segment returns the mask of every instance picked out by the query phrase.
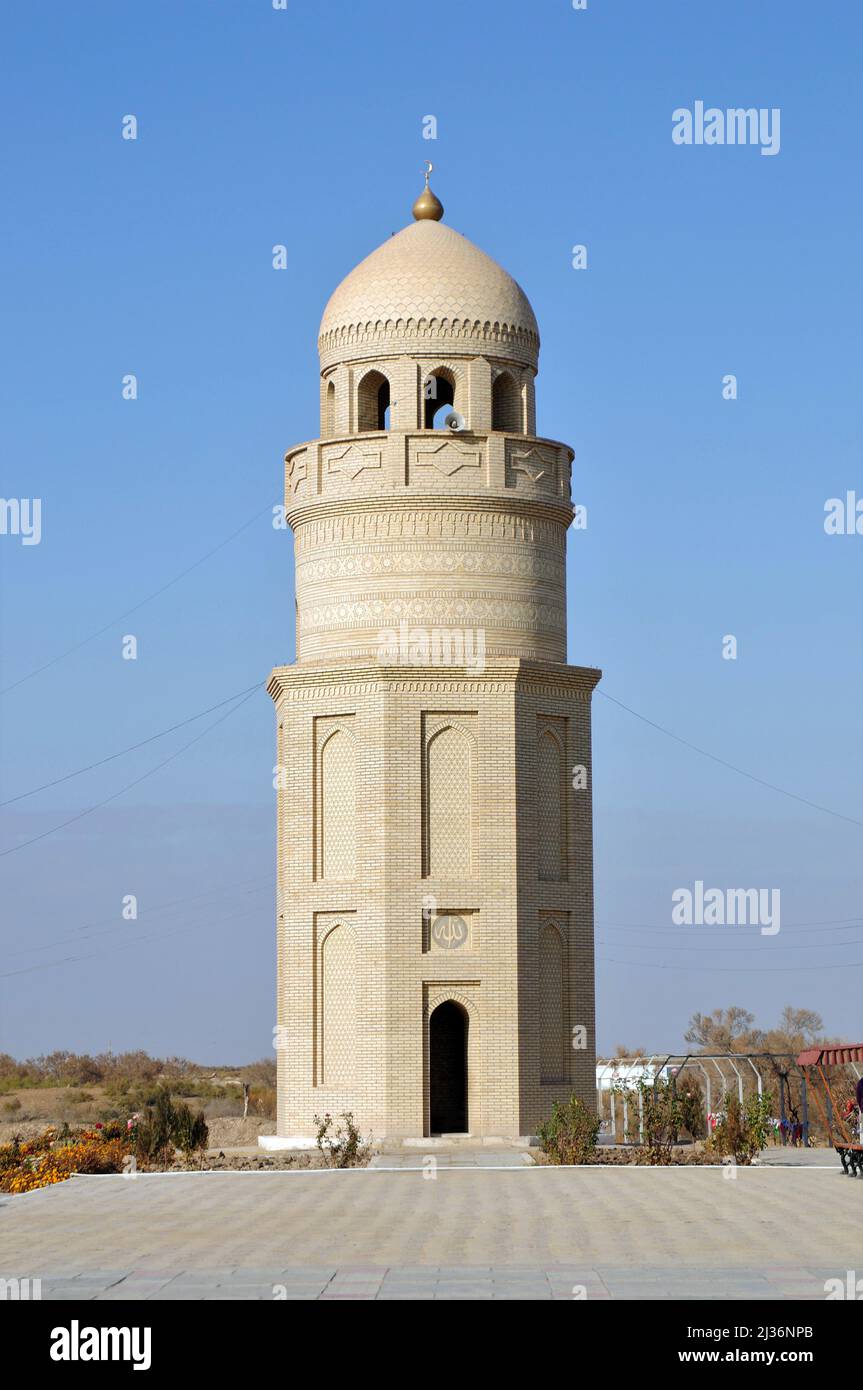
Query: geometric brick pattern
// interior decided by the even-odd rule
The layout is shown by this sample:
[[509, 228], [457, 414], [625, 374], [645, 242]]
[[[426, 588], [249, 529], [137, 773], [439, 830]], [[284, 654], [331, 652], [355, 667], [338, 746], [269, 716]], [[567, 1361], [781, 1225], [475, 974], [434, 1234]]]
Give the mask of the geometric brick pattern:
[[561, 793], [562, 771], [562, 751], [555, 733], [546, 730], [539, 738], [537, 765], [537, 777], [539, 790], [537, 835], [538, 839], [539, 874], [541, 880], [556, 882], [564, 877], [562, 860], [564, 844], [563, 824], [564, 808]]
[[327, 738], [321, 753], [319, 802], [320, 810], [321, 873], [323, 878], [336, 881], [352, 879], [356, 871], [356, 836], [357, 816], [355, 778], [355, 749], [353, 736], [345, 730], [338, 729]]
[[337, 1089], [351, 1086], [354, 1080], [356, 1051], [356, 955], [354, 929], [346, 925], [337, 925], [331, 929], [325, 938], [321, 950], [321, 1005], [320, 1084]]
[[539, 346], [538, 330], [533, 310], [523, 290], [505, 270], [470, 241], [445, 224], [426, 220], [415, 222], [387, 240], [347, 275], [329, 299], [318, 331], [322, 367], [349, 357], [351, 348], [360, 349], [363, 356], [386, 357], [388, 348], [414, 343], [420, 353], [432, 341], [470, 345], [486, 342], [507, 345], [502, 355], [535, 364]]
[[556, 925], [548, 924], [541, 928], [539, 946], [539, 1021], [540, 1043], [540, 1082], [558, 1082], [565, 1078], [566, 1049], [568, 1043], [566, 1025], [564, 991], [565, 972], [564, 965], [565, 956], [563, 939]]
[[472, 778], [471, 774], [472, 742], [465, 730], [450, 726], [433, 734], [426, 751], [427, 766], [426, 842], [427, 846], [427, 877], [460, 879], [470, 877], [472, 872]]

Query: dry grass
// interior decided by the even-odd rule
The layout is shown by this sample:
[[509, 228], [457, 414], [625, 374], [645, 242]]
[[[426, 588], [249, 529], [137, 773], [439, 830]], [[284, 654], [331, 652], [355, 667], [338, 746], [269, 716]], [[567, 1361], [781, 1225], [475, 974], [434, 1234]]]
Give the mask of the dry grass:
[[[12, 1058], [0, 1055], [0, 1144], [10, 1142], [16, 1135], [28, 1140], [42, 1133], [47, 1126], [79, 1126], [127, 1118], [144, 1107], [158, 1086], [168, 1085], [175, 1099], [184, 1101], [193, 1110], [202, 1109], [213, 1132], [221, 1122], [240, 1122], [243, 1138], [219, 1139], [219, 1145], [255, 1144], [258, 1133], [275, 1133], [275, 1060], [268, 1059], [240, 1068], [209, 1068], [177, 1059], [154, 1059], [141, 1052], [114, 1057], [110, 1054], [94, 1058], [59, 1053], [17, 1064]], [[250, 1087], [248, 1118], [243, 1122], [243, 1083]], [[62, 1073], [63, 1084], [50, 1084], [54, 1073]]]

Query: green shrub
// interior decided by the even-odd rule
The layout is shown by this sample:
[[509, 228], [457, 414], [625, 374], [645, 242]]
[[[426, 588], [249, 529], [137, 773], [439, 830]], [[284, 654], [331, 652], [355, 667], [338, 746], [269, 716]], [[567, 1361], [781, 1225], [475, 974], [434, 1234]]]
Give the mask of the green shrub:
[[772, 1098], [768, 1095], [750, 1094], [742, 1105], [736, 1096], [729, 1094], [725, 1098], [724, 1113], [709, 1141], [709, 1149], [718, 1156], [732, 1158], [737, 1164], [748, 1165], [767, 1144], [772, 1106]]
[[689, 1077], [678, 1082], [678, 1094], [680, 1098], [682, 1127], [694, 1141], [704, 1140], [707, 1133], [706, 1114], [703, 1094], [699, 1085]]
[[105, 1088], [105, 1096], [112, 1103], [112, 1108], [115, 1113], [126, 1111], [139, 1111], [156, 1104], [159, 1093], [165, 1089], [154, 1082], [147, 1081], [141, 1082], [125, 1078], [110, 1081]]
[[153, 1105], [148, 1107], [138, 1122], [135, 1133], [136, 1155], [142, 1164], [167, 1166], [178, 1147], [188, 1156], [195, 1152], [203, 1153], [208, 1141], [208, 1129], [202, 1111], [195, 1116], [183, 1102], [174, 1102], [168, 1088], [159, 1088]]
[[642, 1095], [643, 1147], [644, 1157], [647, 1163], [655, 1165], [669, 1165], [672, 1161], [672, 1151], [678, 1140], [680, 1130], [686, 1127], [686, 1105], [672, 1083], [665, 1081], [658, 1081], [652, 1085], [642, 1082], [638, 1085]]
[[174, 1141], [184, 1154], [188, 1157], [196, 1153], [201, 1153], [206, 1149], [209, 1135], [208, 1128], [202, 1111], [194, 1115], [189, 1107], [181, 1102], [174, 1107], [175, 1120], [173, 1134]]
[[538, 1127], [538, 1135], [542, 1149], [554, 1164], [576, 1164], [589, 1162], [594, 1155], [600, 1126], [599, 1116], [575, 1096], [571, 1096], [568, 1102], [554, 1102], [551, 1119]]

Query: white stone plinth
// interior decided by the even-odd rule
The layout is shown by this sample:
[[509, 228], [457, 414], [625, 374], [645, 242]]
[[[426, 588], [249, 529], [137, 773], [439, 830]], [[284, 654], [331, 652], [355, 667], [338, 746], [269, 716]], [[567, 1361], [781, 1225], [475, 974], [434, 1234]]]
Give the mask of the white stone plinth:
[[277, 1135], [258, 1135], [258, 1146], [263, 1149], [275, 1151], [316, 1149], [316, 1141], [313, 1137], [298, 1135], [281, 1136]]

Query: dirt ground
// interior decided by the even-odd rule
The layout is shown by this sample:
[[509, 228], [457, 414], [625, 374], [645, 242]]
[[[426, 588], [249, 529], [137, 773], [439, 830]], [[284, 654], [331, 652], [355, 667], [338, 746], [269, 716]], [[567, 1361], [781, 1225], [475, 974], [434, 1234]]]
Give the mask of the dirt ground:
[[[617, 1166], [640, 1163], [644, 1161], [641, 1151], [634, 1146], [620, 1147], [598, 1146], [589, 1162], [596, 1165]], [[671, 1154], [671, 1165], [678, 1166], [714, 1165], [721, 1160], [708, 1151], [701, 1142], [673, 1147]], [[530, 1153], [535, 1162], [540, 1165], [550, 1165], [551, 1161], [543, 1151], [537, 1148], [531, 1148]]]
[[[49, 1125], [60, 1126], [65, 1122], [74, 1127], [95, 1123], [104, 1109], [111, 1104], [103, 1088], [96, 1084], [82, 1089], [61, 1087], [20, 1089], [0, 1095], [0, 1145], [10, 1143], [15, 1136], [28, 1140], [40, 1136]], [[202, 1101], [194, 1096], [185, 1098], [179, 1093], [176, 1099], [185, 1100], [193, 1111], [204, 1109], [210, 1132], [209, 1148], [216, 1149], [256, 1144], [259, 1134], [273, 1134], [277, 1131], [275, 1121], [254, 1117], [242, 1118], [242, 1101], [233, 1099]], [[88, 1100], [75, 1099], [83, 1094]]]
[[107, 1104], [102, 1088], [95, 1086], [87, 1089], [87, 1094], [93, 1097], [93, 1101], [75, 1102], [71, 1097], [81, 1091], [63, 1087], [22, 1089], [0, 1094], [0, 1144], [9, 1143], [17, 1135], [26, 1139], [38, 1136], [50, 1125], [58, 1125], [66, 1122], [73, 1126], [87, 1124], [97, 1117], [97, 1112]]
[[172, 1166], [172, 1171], [199, 1171], [202, 1165], [205, 1171], [256, 1171], [298, 1169], [319, 1169], [327, 1166], [321, 1153], [317, 1150], [303, 1151], [277, 1151], [269, 1153], [251, 1151], [240, 1153], [208, 1150], [203, 1160], [203, 1165], [197, 1160], [184, 1161], [178, 1160]]

